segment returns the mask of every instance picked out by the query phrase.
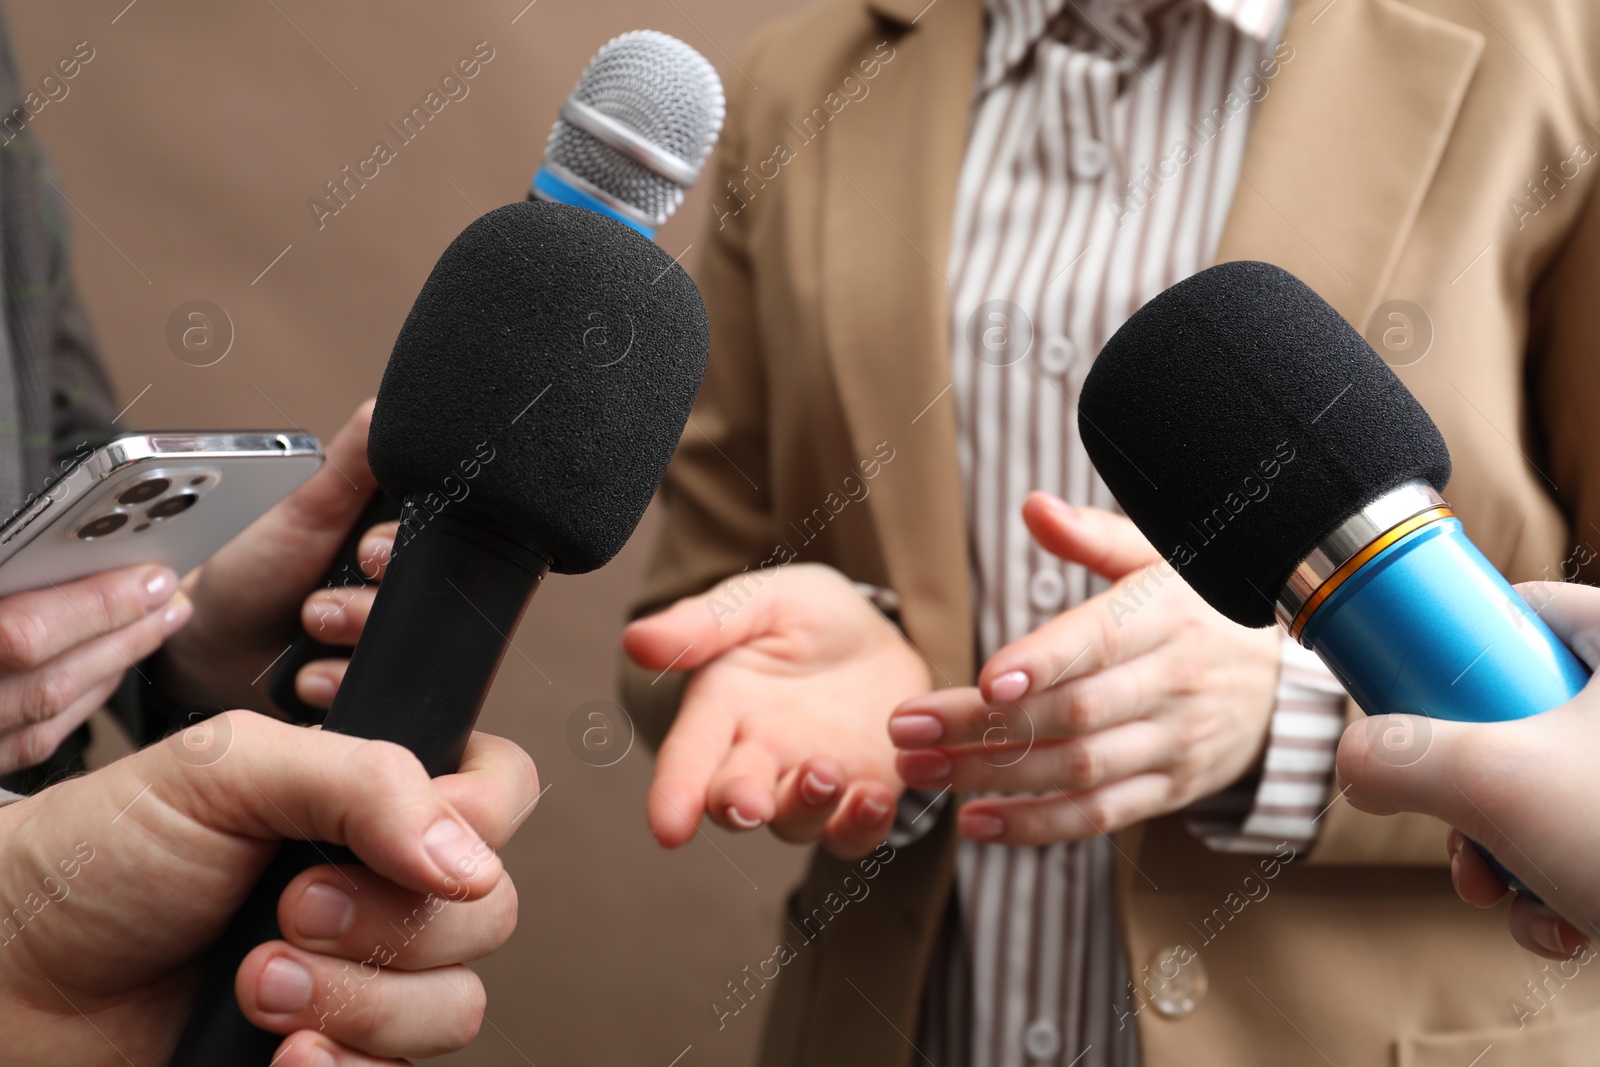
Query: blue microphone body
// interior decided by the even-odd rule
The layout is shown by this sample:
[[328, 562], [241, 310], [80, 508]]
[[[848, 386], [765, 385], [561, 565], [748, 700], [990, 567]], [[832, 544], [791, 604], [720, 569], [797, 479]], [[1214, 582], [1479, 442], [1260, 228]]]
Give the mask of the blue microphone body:
[[1586, 685], [1590, 673], [1466, 536], [1459, 519], [1444, 516], [1384, 548], [1332, 593], [1306, 624], [1300, 639], [1318, 653], [1366, 714], [1407, 714], [1470, 722], [1502, 721], [1535, 715], [1567, 702]]
[[[1276, 604], [1277, 617], [1295, 639], [1315, 651], [1366, 715], [1407, 715], [1479, 723], [1520, 719], [1550, 710], [1578, 695], [1590, 679], [1588, 670], [1468, 538], [1461, 523], [1430, 485], [1415, 480], [1375, 501], [1332, 533], [1296, 568]], [[1387, 732], [1378, 741], [1396, 759], [1411, 763], [1426, 756], [1426, 741], [1396, 727], [1395, 744]], [[1535, 899], [1539, 897], [1479, 845], [1474, 846], [1509, 886]]]

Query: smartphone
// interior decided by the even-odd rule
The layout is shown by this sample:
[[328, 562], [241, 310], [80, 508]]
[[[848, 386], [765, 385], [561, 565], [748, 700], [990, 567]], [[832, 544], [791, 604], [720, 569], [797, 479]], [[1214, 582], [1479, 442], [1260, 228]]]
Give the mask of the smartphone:
[[0, 528], [0, 596], [56, 585], [117, 568], [142, 564], [165, 564], [181, 576], [201, 563], [314, 473], [324, 461], [317, 439], [299, 432], [205, 432], [126, 433], [96, 448], [85, 448], [38, 494], [27, 501]]

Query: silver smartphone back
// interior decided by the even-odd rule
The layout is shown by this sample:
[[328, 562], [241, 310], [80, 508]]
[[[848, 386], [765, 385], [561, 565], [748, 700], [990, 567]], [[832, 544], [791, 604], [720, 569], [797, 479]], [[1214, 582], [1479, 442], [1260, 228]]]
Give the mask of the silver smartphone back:
[[324, 461], [316, 438], [297, 432], [219, 432], [128, 433], [83, 454], [0, 526], [0, 596], [54, 585], [125, 566], [160, 562], [181, 575], [197, 566], [314, 473]]

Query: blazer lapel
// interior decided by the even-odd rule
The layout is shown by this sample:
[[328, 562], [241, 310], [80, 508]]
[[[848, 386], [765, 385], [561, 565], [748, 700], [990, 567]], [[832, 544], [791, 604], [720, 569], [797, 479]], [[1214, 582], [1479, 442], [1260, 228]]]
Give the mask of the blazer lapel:
[[1255, 114], [1239, 182], [1216, 260], [1255, 259], [1274, 262], [1302, 278], [1360, 329], [1375, 309], [1436, 170], [1484, 46], [1479, 33], [1390, 0], [1296, 3], [1279, 49], [1288, 59]]
[[856, 455], [870, 456], [878, 442], [888, 441], [897, 457], [869, 498], [891, 579], [904, 604], [904, 624], [944, 684], [965, 684], [972, 670], [970, 589], [953, 397], [951, 389], [946, 262], [981, 36], [983, 0], [873, 0], [872, 6], [896, 51], [867, 98], [841, 116], [826, 135], [822, 213], [822, 303], [826, 341]]

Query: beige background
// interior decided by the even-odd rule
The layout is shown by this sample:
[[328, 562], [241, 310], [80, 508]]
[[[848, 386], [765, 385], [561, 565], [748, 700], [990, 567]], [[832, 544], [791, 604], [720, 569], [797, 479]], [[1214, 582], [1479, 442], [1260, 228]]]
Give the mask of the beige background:
[[[645, 27], [676, 34], [706, 54], [727, 80], [740, 77], [731, 62], [760, 23], [793, 6], [796, 0], [536, 0], [316, 3], [306, 0], [75, 0], [6, 2], [25, 83], [32, 85], [84, 39], [97, 51], [61, 101], [49, 104], [33, 123], [72, 202], [76, 272], [131, 428], [281, 426], [287, 422], [327, 436], [376, 384], [398, 326], [438, 253], [477, 213], [522, 196], [560, 102], [595, 49], [613, 34]], [[594, 576], [550, 579], [519, 632], [481, 722], [532, 751], [549, 790], [505, 856], [521, 891], [521, 928], [505, 951], [478, 965], [491, 993], [487, 1020], [476, 1046], [441, 1063], [484, 1065], [592, 1063], [690, 1067], [749, 1062], [762, 1019], [747, 1010], [718, 1032], [708, 1003], [743, 966], [771, 952], [781, 897], [797, 877], [804, 855], [759, 836], [734, 838], [715, 829], [674, 855], [655, 847], [642, 817], [651, 761], [639, 749], [606, 770], [581, 764], [563, 740], [567, 718], [583, 701], [613, 696], [613, 654], [626, 600], [642, 572], [654, 525], [648, 520], [620, 559]], [[479, 40], [496, 50], [465, 99], [452, 103], [320, 232], [306, 202], [347, 163], [352, 165]], [[235, 325], [235, 344], [218, 365], [198, 369], [175, 358], [164, 337], [174, 308], [194, 298], [221, 304]], [[694, 240], [706, 211], [702, 189], [658, 238], [675, 256]]]

